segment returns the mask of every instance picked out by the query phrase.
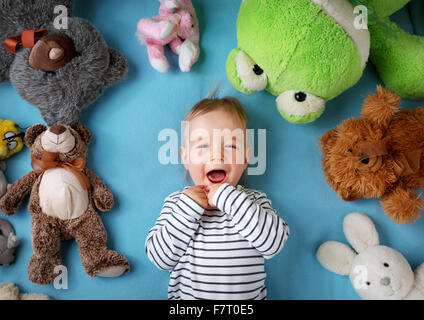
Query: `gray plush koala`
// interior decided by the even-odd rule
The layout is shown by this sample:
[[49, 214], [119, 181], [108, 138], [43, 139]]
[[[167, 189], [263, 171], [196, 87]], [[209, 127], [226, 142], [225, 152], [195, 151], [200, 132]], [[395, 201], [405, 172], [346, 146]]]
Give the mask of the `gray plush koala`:
[[12, 226], [4, 219], [0, 219], [0, 265], [9, 265], [14, 261], [15, 257], [15, 249], [18, 245], [19, 242], [18, 239], [14, 233]]
[[[57, 124], [69, 125], [78, 121], [81, 110], [95, 101], [109, 85], [119, 81], [126, 75], [128, 67], [126, 60], [119, 51], [109, 48], [98, 30], [90, 23], [80, 18], [68, 18], [68, 28], [57, 30], [54, 26], [54, 20], [57, 16], [54, 12], [54, 8], [59, 5], [67, 6], [70, 17], [72, 9], [73, 0], [0, 0], [0, 83], [10, 81], [23, 99], [40, 110], [42, 117], [49, 126]], [[48, 29], [39, 38], [35, 37], [34, 46], [25, 48], [23, 42], [18, 44], [15, 54], [7, 51], [4, 43], [14, 37], [21, 35], [23, 40], [24, 35], [23, 30], [35, 30]]]

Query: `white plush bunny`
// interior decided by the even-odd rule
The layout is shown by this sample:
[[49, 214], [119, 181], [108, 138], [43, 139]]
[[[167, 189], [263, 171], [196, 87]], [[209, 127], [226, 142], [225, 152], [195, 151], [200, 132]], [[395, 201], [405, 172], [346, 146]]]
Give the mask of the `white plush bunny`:
[[424, 262], [413, 272], [408, 262], [401, 253], [391, 248], [379, 244], [379, 237], [374, 224], [369, 217], [361, 213], [351, 213], [344, 218], [343, 228], [346, 238], [355, 251], [345, 244], [334, 241], [325, 242], [318, 249], [316, 255], [319, 262], [327, 269], [337, 274], [349, 276], [351, 282], [359, 296], [368, 300], [424, 300]]

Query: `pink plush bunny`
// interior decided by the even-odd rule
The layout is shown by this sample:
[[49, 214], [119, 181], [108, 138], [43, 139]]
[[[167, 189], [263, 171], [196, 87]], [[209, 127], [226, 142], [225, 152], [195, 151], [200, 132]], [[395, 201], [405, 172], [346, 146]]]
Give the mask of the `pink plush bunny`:
[[168, 44], [172, 51], [179, 56], [179, 66], [181, 71], [186, 72], [190, 71], [192, 65], [197, 61], [199, 54], [199, 33], [198, 22], [194, 8], [190, 0], [159, 0], [161, 4], [159, 10], [159, 15], [152, 18], [143, 18], [138, 22], [137, 31], [137, 36], [142, 44], [146, 44], [150, 63], [154, 69], [162, 73], [166, 73], [169, 68], [169, 64], [164, 54], [164, 46]]

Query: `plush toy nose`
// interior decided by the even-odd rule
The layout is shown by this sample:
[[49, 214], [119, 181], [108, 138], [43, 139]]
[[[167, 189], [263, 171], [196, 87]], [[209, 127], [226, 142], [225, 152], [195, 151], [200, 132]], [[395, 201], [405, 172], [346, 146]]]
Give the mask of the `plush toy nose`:
[[49, 131], [54, 134], [59, 135], [66, 131], [66, 127], [62, 125], [55, 125], [51, 127], [50, 127]]
[[67, 64], [75, 55], [75, 48], [73, 40], [68, 36], [64, 34], [51, 34], [53, 35], [48, 35], [40, 39], [34, 46], [29, 57], [29, 65], [34, 69], [45, 71], [55, 71]]
[[380, 284], [384, 286], [386, 286], [390, 285], [391, 280], [389, 279], [391, 278], [386, 277], [384, 279], [383, 277], [380, 281]]

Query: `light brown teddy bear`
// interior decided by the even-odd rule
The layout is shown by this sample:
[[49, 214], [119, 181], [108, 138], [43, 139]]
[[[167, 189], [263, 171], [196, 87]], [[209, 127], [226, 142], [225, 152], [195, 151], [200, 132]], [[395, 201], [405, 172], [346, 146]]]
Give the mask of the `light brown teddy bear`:
[[401, 99], [398, 95], [389, 90], [378, 86], [376, 93], [366, 98], [362, 109], [360, 118], [351, 118], [344, 121], [336, 128], [325, 133], [321, 138], [321, 149], [323, 153], [322, 166], [327, 181], [343, 200], [352, 201], [362, 198], [379, 198], [383, 209], [392, 220], [398, 223], [411, 223], [420, 217], [420, 212], [423, 208], [423, 199], [411, 190], [424, 188], [424, 109], [419, 107], [414, 110], [399, 110]]
[[78, 245], [80, 255], [84, 269], [89, 276], [115, 277], [128, 272], [130, 267], [126, 258], [117, 252], [108, 249], [106, 245], [107, 234], [95, 207], [102, 211], [109, 211], [113, 206], [114, 202], [112, 193], [103, 182], [91, 171], [84, 166], [88, 151], [87, 145], [91, 142], [90, 132], [80, 123], [70, 126], [55, 125], [48, 129], [42, 125], [34, 125], [27, 130], [25, 136], [25, 143], [30, 148], [33, 171], [29, 173], [14, 183], [0, 201], [0, 209], [8, 216], [12, 215], [17, 211], [26, 195], [31, 194], [28, 209], [32, 216], [31, 225], [31, 230], [33, 253], [28, 266], [28, 276], [31, 281], [38, 284], [52, 284], [57, 275], [54, 271], [55, 266], [61, 265], [60, 240], [75, 239]]
[[47, 296], [43, 294], [38, 293], [26, 294], [21, 294], [19, 291], [18, 287], [12, 283], [1, 283], [0, 286], [0, 300], [49, 300], [51, 299]]

